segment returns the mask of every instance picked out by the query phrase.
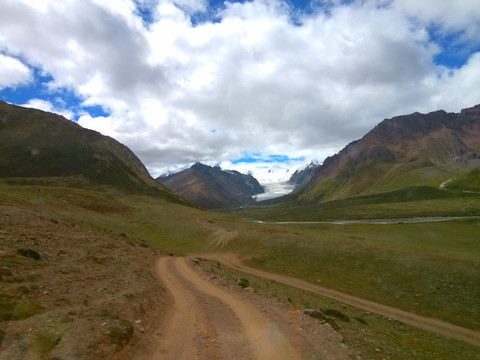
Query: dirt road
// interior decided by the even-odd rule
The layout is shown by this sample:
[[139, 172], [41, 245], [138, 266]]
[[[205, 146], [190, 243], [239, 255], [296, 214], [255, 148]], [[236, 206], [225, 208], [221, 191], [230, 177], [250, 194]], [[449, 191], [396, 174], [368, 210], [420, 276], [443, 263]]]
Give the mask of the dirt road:
[[276, 281], [294, 287], [328, 297], [370, 312], [376, 313], [401, 322], [448, 337], [469, 343], [480, 347], [480, 333], [476, 331], [451, 324], [437, 319], [424, 317], [419, 315], [360, 298], [334, 290], [323, 287], [295, 278], [278, 274], [263, 271], [246, 266], [241, 261], [236, 255], [216, 253], [202, 256], [222, 262], [225, 265], [230, 267], [252, 275]]
[[[158, 349], [152, 358], [157, 359], [290, 359], [304, 359], [313, 358], [308, 355], [308, 339], [303, 339], [296, 332], [291, 320], [285, 320], [282, 315], [274, 318], [238, 293], [217, 285], [201, 277], [189, 266], [187, 258], [161, 258], [157, 265], [157, 275], [171, 294], [173, 306], [164, 324]], [[349, 359], [348, 353], [337, 342], [335, 351], [330, 351], [334, 359]], [[309, 352], [318, 356], [319, 348]], [[331, 328], [325, 327], [326, 330], [337, 336]]]

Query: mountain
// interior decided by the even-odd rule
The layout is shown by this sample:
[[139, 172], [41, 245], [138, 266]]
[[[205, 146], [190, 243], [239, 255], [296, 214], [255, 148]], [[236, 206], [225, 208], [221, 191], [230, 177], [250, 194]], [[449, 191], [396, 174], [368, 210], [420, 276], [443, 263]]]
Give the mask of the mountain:
[[442, 110], [427, 114], [415, 113], [384, 120], [362, 138], [349, 144], [337, 154], [327, 158], [321, 166], [317, 168], [311, 179], [297, 196], [297, 200], [311, 202], [325, 201], [396, 190], [412, 186], [429, 186], [438, 187], [448, 181], [458, 185], [457, 179], [464, 178], [468, 172], [480, 166], [480, 105], [456, 113], [448, 113]]
[[133, 152], [117, 141], [92, 130], [85, 129], [76, 123], [56, 114], [45, 112], [40, 110], [21, 107], [0, 101], [0, 178], [59, 178], [80, 184], [97, 184], [118, 186], [123, 189], [135, 192], [149, 192], [157, 194], [176, 202], [185, 203], [185, 201], [157, 182], [150, 176], [146, 168]]
[[305, 186], [311, 179], [315, 173], [320, 164], [314, 161], [310, 161], [306, 166], [306, 167], [300, 170], [296, 170], [291, 176], [287, 183], [295, 186], [294, 191], [295, 192], [299, 190]]
[[156, 178], [160, 182], [178, 194], [199, 206], [206, 209], [211, 209], [231, 207], [244, 205], [252, 202], [252, 196], [263, 193], [264, 189], [252, 175], [247, 175], [231, 170], [223, 170], [217, 166], [212, 167], [200, 163], [196, 163], [190, 168], [169, 176]]

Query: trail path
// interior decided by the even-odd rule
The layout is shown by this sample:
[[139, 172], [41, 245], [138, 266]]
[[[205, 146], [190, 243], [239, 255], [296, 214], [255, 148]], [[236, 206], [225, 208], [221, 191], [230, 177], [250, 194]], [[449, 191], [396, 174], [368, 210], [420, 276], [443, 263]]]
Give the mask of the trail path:
[[448, 337], [469, 343], [480, 347], [480, 333], [476, 331], [448, 323], [437, 319], [425, 317], [419, 315], [367, 300], [334, 290], [316, 285], [293, 277], [267, 272], [249, 267], [242, 263], [240, 259], [234, 254], [224, 254], [217, 253], [201, 256], [219, 261], [227, 266], [249, 274], [278, 282], [340, 301], [344, 303], [370, 312], [379, 314], [404, 323]]
[[[171, 294], [173, 306], [164, 324], [159, 346], [154, 359], [272, 359], [280, 360], [285, 359], [291, 360], [308, 358], [302, 351], [301, 342], [295, 340], [294, 330], [288, 322], [278, 318], [273, 319], [239, 294], [217, 285], [201, 277], [189, 266], [187, 258], [165, 258], [158, 260], [156, 271], [159, 277]], [[347, 355], [343, 354], [338, 359], [348, 359]]]

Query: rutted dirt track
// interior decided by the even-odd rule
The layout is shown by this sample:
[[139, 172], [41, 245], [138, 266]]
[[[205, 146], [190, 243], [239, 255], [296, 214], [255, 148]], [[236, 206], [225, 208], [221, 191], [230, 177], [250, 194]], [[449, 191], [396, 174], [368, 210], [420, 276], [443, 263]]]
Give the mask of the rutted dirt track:
[[206, 257], [222, 262], [225, 265], [249, 274], [278, 282], [340, 301], [346, 304], [391, 318], [407, 324], [445, 336], [475, 345], [480, 347], [480, 333], [476, 331], [451, 324], [437, 319], [424, 317], [419, 315], [367, 300], [334, 290], [323, 287], [295, 278], [278, 274], [263, 271], [249, 267], [243, 264], [237, 256], [233, 254], [211, 254]]
[[[282, 315], [274, 318], [238, 293], [217, 285], [201, 277], [188, 264], [188, 258], [160, 258], [157, 264], [157, 274], [171, 294], [173, 305], [164, 324], [158, 348], [153, 356], [154, 359], [280, 359], [310, 359], [309, 353], [316, 353], [318, 359], [318, 349], [309, 349], [309, 341], [297, 333], [292, 318], [286, 318]], [[335, 352], [325, 358], [349, 359], [347, 351], [337, 341]], [[337, 336], [330, 327], [324, 329]]]

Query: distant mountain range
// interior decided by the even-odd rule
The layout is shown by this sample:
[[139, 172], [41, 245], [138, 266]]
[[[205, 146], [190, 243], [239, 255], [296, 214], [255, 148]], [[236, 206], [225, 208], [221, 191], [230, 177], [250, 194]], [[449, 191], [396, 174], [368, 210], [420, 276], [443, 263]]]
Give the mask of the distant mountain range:
[[[113, 139], [82, 127], [58, 115], [13, 105], [0, 101], [0, 178], [28, 178], [59, 179], [80, 185], [106, 185], [120, 187], [131, 192], [148, 192], [178, 203], [190, 204], [185, 198], [205, 209], [215, 209], [240, 206], [251, 203], [253, 196], [263, 193], [264, 189], [253, 176], [198, 163], [181, 172], [154, 180], [139, 159], [125, 146]], [[289, 183], [295, 185], [298, 191], [287, 200], [302, 203], [315, 203], [366, 195], [382, 193], [417, 186], [428, 186], [443, 189], [453, 189], [476, 192], [480, 191], [480, 104], [457, 113], [438, 111], [427, 114], [415, 113], [384, 120], [362, 138], [349, 144], [337, 154], [326, 159], [322, 165], [311, 163], [304, 169], [296, 172], [291, 176]]]
[[390, 191], [408, 187], [424, 185], [438, 187], [456, 187], [461, 182], [466, 190], [475, 188], [480, 181], [475, 175], [480, 165], [480, 105], [455, 113], [448, 113], [444, 111], [438, 111], [427, 114], [415, 113], [384, 120], [362, 138], [349, 144], [337, 154], [326, 159], [322, 165], [313, 169], [313, 173], [305, 171], [305, 179], [308, 173], [310, 179], [296, 196], [296, 200], [302, 202], [319, 202]]
[[200, 163], [196, 163], [190, 168], [182, 171], [173, 175], [161, 176], [155, 179], [186, 199], [203, 208], [208, 209], [214, 209], [241, 206], [253, 202], [252, 196], [263, 193], [264, 189], [252, 175], [247, 175], [231, 170], [224, 170], [217, 166], [212, 167]]
[[187, 202], [153, 179], [137, 156], [124, 145], [113, 139], [91, 130], [84, 129], [79, 125], [59, 115], [38, 110], [13, 105], [0, 101], [0, 178], [40, 178], [49, 179], [60, 178], [79, 185], [93, 185], [97, 184], [116, 186], [131, 192], [146, 192], [158, 195], [172, 201], [187, 204]]

